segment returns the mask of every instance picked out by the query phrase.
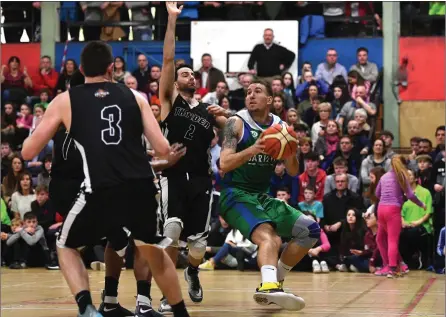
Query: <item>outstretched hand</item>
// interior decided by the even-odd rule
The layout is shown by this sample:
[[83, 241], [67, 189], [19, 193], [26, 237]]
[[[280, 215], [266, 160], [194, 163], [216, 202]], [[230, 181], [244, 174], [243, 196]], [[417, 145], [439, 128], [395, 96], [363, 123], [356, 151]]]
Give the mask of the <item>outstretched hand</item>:
[[177, 2], [171, 1], [167, 1], [166, 4], [166, 6], [169, 16], [173, 16], [177, 17], [181, 14], [183, 7], [183, 5], [182, 4], [179, 8], [177, 5]]

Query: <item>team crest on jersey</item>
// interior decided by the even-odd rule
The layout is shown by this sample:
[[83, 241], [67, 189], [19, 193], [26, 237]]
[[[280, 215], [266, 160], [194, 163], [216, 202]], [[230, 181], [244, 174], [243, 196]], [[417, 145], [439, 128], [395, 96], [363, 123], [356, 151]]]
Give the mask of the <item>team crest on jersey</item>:
[[256, 131], [250, 131], [251, 134], [253, 138], [257, 138], [258, 136], [258, 132]]
[[104, 98], [109, 95], [109, 92], [102, 89], [98, 89], [95, 93], [95, 95], [94, 93], [95, 97], [100, 98]]

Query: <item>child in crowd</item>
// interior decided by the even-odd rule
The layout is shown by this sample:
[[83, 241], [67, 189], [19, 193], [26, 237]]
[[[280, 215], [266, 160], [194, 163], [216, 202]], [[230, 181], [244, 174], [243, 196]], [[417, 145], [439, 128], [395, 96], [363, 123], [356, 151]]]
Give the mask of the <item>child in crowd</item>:
[[299, 208], [303, 211], [307, 211], [314, 215], [318, 223], [319, 223], [322, 218], [324, 218], [324, 214], [322, 202], [315, 200], [315, 188], [309, 185], [305, 188], [304, 193], [304, 201], [303, 201], [298, 204]]
[[359, 271], [357, 267], [352, 264], [360, 265], [354, 260], [358, 260], [356, 256], [360, 253], [359, 250], [364, 250], [365, 225], [362, 217], [362, 213], [356, 209], [348, 209], [346, 219], [342, 223], [340, 246], [340, 257], [341, 263], [336, 265], [336, 269], [342, 272], [347, 272], [350, 268], [350, 271], [357, 272]]
[[288, 204], [291, 197], [289, 189], [285, 187], [282, 187], [278, 189], [276, 194], [276, 198], [283, 201]]
[[49, 104], [49, 90], [45, 88], [43, 89], [41, 89], [40, 92], [39, 97], [40, 95], [40, 99], [39, 103], [35, 104], [34, 107], [35, 108], [36, 106], [40, 106], [44, 108], [45, 111]]

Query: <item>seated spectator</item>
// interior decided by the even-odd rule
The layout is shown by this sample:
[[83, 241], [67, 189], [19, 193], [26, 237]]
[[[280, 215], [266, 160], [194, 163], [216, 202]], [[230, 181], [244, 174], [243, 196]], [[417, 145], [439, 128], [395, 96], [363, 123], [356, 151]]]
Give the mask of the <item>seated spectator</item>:
[[311, 108], [309, 108], [304, 112], [303, 116], [303, 120], [308, 126], [310, 128], [317, 122], [320, 120], [319, 115], [319, 106], [322, 101], [322, 97], [318, 97], [311, 100]]
[[357, 194], [359, 190], [359, 182], [357, 177], [353, 175], [348, 173], [347, 161], [341, 157], [337, 157], [333, 162], [334, 174], [328, 175], [325, 181], [324, 191], [324, 195], [329, 193], [336, 189], [336, 184], [335, 179], [336, 175], [340, 175], [343, 174], [347, 175], [348, 179], [348, 189]]
[[277, 161], [274, 172], [271, 178], [270, 185], [270, 191], [269, 193], [271, 197], [276, 197], [277, 191], [281, 188], [285, 187], [291, 190], [291, 201], [290, 205], [296, 206], [297, 205], [299, 189], [299, 182], [297, 177], [290, 176], [286, 171], [285, 165], [283, 161]]
[[161, 105], [161, 103], [159, 99], [159, 84], [157, 80], [154, 80], [152, 79], [149, 84], [148, 90], [148, 94], [149, 102], [152, 106], [154, 104]]
[[380, 134], [380, 138], [383, 140], [386, 148], [386, 157], [390, 159], [396, 154], [392, 149], [392, 148], [394, 137], [393, 133], [387, 130], [383, 130]]
[[231, 110], [235, 115], [235, 111], [230, 108], [230, 100], [228, 96], [224, 96], [218, 100], [218, 105], [227, 110]]
[[305, 82], [305, 79], [303, 78], [303, 74], [308, 71], [312, 73], [313, 75], [312, 67], [311, 63], [307, 61], [306, 61], [302, 64], [301, 75], [302, 76], [298, 76], [297, 80], [297, 84], [301, 84]]
[[383, 167], [386, 172], [390, 171], [391, 164], [390, 166], [391, 160], [385, 156], [386, 152], [384, 142], [380, 139], [376, 139], [373, 145], [372, 153], [367, 158], [362, 161], [361, 168], [361, 182], [363, 186], [363, 192], [367, 190], [370, 185], [370, 172], [373, 168], [378, 166]]
[[[55, 90], [56, 90], [56, 94], [59, 94], [70, 89], [70, 84], [71, 78], [74, 73], [74, 72], [78, 70], [78, 66], [75, 60], [73, 59], [67, 59], [64, 65], [62, 73], [59, 75]], [[116, 71], [116, 64], [114, 70]]]
[[319, 223], [324, 216], [323, 206], [321, 202], [316, 200], [315, 199], [315, 189], [311, 186], [310, 185], [305, 188], [304, 193], [304, 201], [301, 202], [300, 201], [298, 205], [300, 210], [308, 212], [312, 214], [316, 219], [318, 223]]
[[41, 90], [39, 96], [39, 100], [35, 105], [35, 106], [38, 105], [44, 107], [45, 110], [48, 107], [49, 103], [49, 99], [50, 93], [48, 89], [45, 88]]
[[295, 108], [290, 108], [292, 109], [289, 109], [288, 108], [286, 121], [289, 126], [293, 126], [295, 124], [299, 124], [307, 126], [305, 122], [302, 121], [298, 112]]
[[364, 271], [368, 272], [368, 265], [366, 265], [367, 260], [357, 257], [363, 249], [364, 251], [364, 239], [366, 231], [365, 225], [362, 216], [362, 211], [357, 209], [352, 208], [347, 211], [346, 218], [342, 221], [340, 243], [340, 263], [336, 265], [336, 269], [342, 272], [346, 272], [350, 271], [355, 272]]
[[319, 158], [317, 154], [313, 152], [307, 153], [304, 158], [305, 162], [305, 170], [299, 177], [299, 195], [298, 202], [304, 201], [304, 191], [306, 187], [310, 185], [315, 188], [315, 199], [322, 202], [326, 175], [325, 171], [319, 168]]
[[14, 192], [11, 198], [11, 210], [14, 214], [15, 218], [24, 220], [24, 216], [27, 212], [31, 211], [31, 204], [36, 198], [32, 184], [32, 180], [31, 176], [29, 172], [26, 171], [20, 174], [16, 192]]
[[423, 154], [418, 156], [417, 156], [416, 160], [418, 164], [418, 171], [416, 175], [417, 180], [418, 184], [427, 189], [431, 192], [433, 193], [434, 191], [434, 186], [435, 182], [433, 179], [431, 175], [433, 171], [432, 166], [432, 159], [430, 155]]
[[20, 59], [16, 56], [11, 56], [8, 61], [8, 66], [2, 64], [0, 75], [0, 79], [2, 94], [2, 100], [12, 101], [18, 104], [24, 103], [28, 94], [27, 90], [33, 87], [33, 82], [28, 74], [26, 66], [23, 67], [23, 72], [21, 69], [21, 64]]
[[[305, 170], [306, 164], [305, 166], [305, 161], [304, 159], [306, 155], [312, 151], [312, 146], [311, 139], [305, 135], [306, 131], [305, 126], [301, 125], [296, 127], [300, 130], [298, 132], [295, 126], [294, 129], [298, 135], [300, 139], [300, 151], [298, 159], [299, 163], [299, 175], [303, 173]], [[301, 135], [303, 136], [299, 136], [299, 132]]]
[[35, 105], [34, 109], [34, 113], [32, 125], [30, 131], [30, 135], [33, 133], [42, 120], [43, 116], [45, 112], [45, 107], [41, 105]]
[[289, 205], [290, 204], [290, 200], [291, 196], [290, 191], [289, 189], [285, 187], [282, 187], [277, 190], [276, 195], [275, 197], [280, 200], [284, 202]]
[[331, 119], [338, 119], [338, 116], [341, 110], [345, 103], [351, 99], [349, 95], [348, 94], [348, 90], [344, 89], [341, 85], [337, 84], [335, 84], [332, 89], [333, 91], [333, 99], [331, 102], [332, 108]]
[[320, 104], [319, 105], [317, 110], [318, 112], [319, 121], [315, 122], [312, 126], [311, 131], [311, 136], [313, 145], [315, 145], [319, 137], [324, 136], [326, 131], [327, 125], [328, 124], [331, 112], [331, 106], [328, 102], [324, 102]]
[[11, 161], [11, 165], [7, 175], [3, 177], [2, 186], [2, 196], [6, 204], [10, 206], [11, 197], [16, 190], [19, 182], [20, 176], [24, 170], [24, 164], [22, 160], [18, 155], [14, 154]]
[[364, 86], [358, 86], [356, 90], [356, 95], [354, 100], [346, 103], [341, 110], [338, 121], [342, 127], [346, 127], [349, 121], [354, 119], [354, 114], [355, 110], [361, 107], [365, 109], [369, 118], [376, 115], [376, 106], [372, 103], [368, 103], [365, 101], [366, 97], [366, 91]]
[[157, 65], [153, 65], [150, 70], [151, 81], [157, 81], [159, 84], [159, 82], [161, 75], [161, 67]]
[[[325, 157], [329, 156], [337, 150], [340, 139], [340, 133], [339, 128], [335, 120], [328, 120], [326, 125], [319, 131], [318, 135], [321, 135], [317, 139], [314, 150], [319, 156], [319, 157], [322, 162], [321, 166], [324, 168], [324, 163]], [[320, 115], [325, 115], [324, 113]], [[326, 103], [320, 104], [322, 105]]]
[[130, 75], [130, 73], [126, 71], [126, 63], [123, 57], [119, 56], [116, 56], [114, 60], [113, 71], [113, 76], [112, 78], [115, 82], [124, 84], [124, 77]]
[[16, 136], [17, 120], [17, 115], [15, 110], [13, 104], [6, 102], [4, 111], [1, 118], [1, 137], [2, 141], [8, 142], [14, 149], [17, 144], [15, 134]]
[[[427, 256], [429, 239], [427, 239], [427, 235], [432, 235], [433, 231], [433, 226], [432, 217], [433, 212], [432, 207], [432, 196], [428, 190], [417, 184], [414, 171], [409, 170], [409, 182], [412, 190], [420, 201], [424, 203], [426, 207], [426, 210], [418, 206], [409, 200], [404, 203], [402, 207], [402, 228], [399, 247], [401, 255], [406, 262], [409, 263], [415, 253], [419, 253], [419, 256], [415, 257], [421, 262], [421, 255]], [[416, 268], [421, 269], [423, 263], [417, 263]]]
[[312, 107], [313, 102], [315, 99], [322, 100], [318, 95], [319, 90], [316, 85], [310, 85], [308, 88], [308, 99], [306, 99], [302, 101], [298, 104], [298, 111], [301, 117], [303, 117], [304, 113], [310, 108]]
[[348, 76], [348, 87], [351, 98], [354, 99], [356, 98], [356, 91], [359, 86], [364, 86], [366, 94], [364, 99], [365, 103], [370, 101], [370, 89], [371, 87], [370, 82], [364, 80], [364, 79], [357, 71], [353, 70], [354, 71], [349, 71]]
[[52, 165], [52, 155], [47, 155], [44, 160], [43, 165], [42, 172], [40, 173], [39, 174], [37, 178], [37, 186], [41, 186], [44, 185], [48, 187], [51, 179], [50, 176]]
[[[354, 120], [350, 120], [347, 126], [347, 130], [348, 134], [352, 140], [353, 142], [353, 152], [357, 155], [366, 155], [369, 153], [370, 141], [368, 138], [360, 129], [358, 121]], [[364, 110], [362, 109], [357, 109], [360, 110]]]
[[274, 93], [273, 98], [273, 103], [271, 109], [271, 113], [279, 117], [282, 121], [286, 121], [287, 119], [287, 111], [285, 107], [285, 95], [282, 93]]
[[226, 85], [226, 80], [224, 75], [222, 71], [214, 67], [212, 63], [212, 56], [207, 53], [203, 54], [201, 59], [202, 65], [197, 72], [197, 73], [201, 75], [201, 83], [202, 87], [207, 89], [210, 92], [214, 92], [216, 89], [219, 82], [224, 82]]
[[316, 86], [320, 95], [327, 95], [329, 91], [329, 86], [323, 81], [319, 79], [314, 78], [311, 73], [311, 72], [306, 71], [303, 75], [305, 82], [301, 84], [296, 87], [296, 97], [299, 102], [310, 99], [310, 93], [309, 88], [312, 86]]
[[279, 76], [274, 76], [271, 82], [271, 87], [274, 94], [283, 93], [284, 95], [284, 106], [286, 109], [295, 108], [295, 105], [293, 97], [289, 95], [284, 93], [284, 85], [281, 77]]
[[39, 96], [41, 90], [45, 88], [49, 90], [50, 96], [52, 96], [57, 84], [59, 75], [52, 67], [52, 62], [50, 57], [46, 55], [41, 58], [39, 71], [33, 78], [33, 84], [34, 96]]
[[367, 229], [365, 233], [364, 238], [363, 249], [353, 249], [349, 251], [353, 254], [345, 259], [346, 266], [353, 272], [369, 273], [375, 273], [377, 267], [381, 265], [381, 261], [378, 247], [377, 248], [376, 237], [378, 228], [377, 224], [377, 220], [375, 214], [371, 213], [368, 217], [365, 218]]
[[347, 82], [347, 72], [344, 66], [336, 62], [338, 56], [336, 51], [333, 47], [327, 50], [326, 58], [326, 62], [318, 64], [315, 77], [324, 81], [327, 85], [331, 85], [333, 83], [333, 79], [340, 74]]
[[372, 84], [376, 82], [378, 78], [379, 74], [378, 68], [376, 64], [368, 61], [368, 49], [364, 47], [361, 47], [356, 50], [357, 56], [357, 64], [351, 66], [349, 71], [357, 71], [361, 76], [364, 80], [368, 81]]
[[443, 226], [440, 233], [436, 250], [434, 268], [435, 268], [435, 272], [439, 274], [445, 274], [445, 262], [446, 246], [445, 248], [446, 238], [445, 239], [446, 228], [444, 227]]
[[[366, 111], [364, 109], [360, 108], [360, 109], [355, 110], [354, 116], [354, 120], [351, 121], [356, 121], [358, 125], [358, 135], [362, 135], [368, 139], [369, 140], [373, 137], [371, 128], [367, 121], [368, 116]], [[387, 149], [390, 150], [390, 148]], [[387, 148], [387, 143], [386, 146]], [[363, 153], [366, 154], [368, 153]]]
[[16, 141], [19, 148], [21, 148], [21, 146], [26, 138], [29, 136], [31, 127], [32, 127], [33, 117], [30, 106], [26, 104], [22, 104], [20, 108], [20, 112], [16, 121], [17, 127], [15, 132], [16, 134]]
[[1, 174], [4, 178], [6, 176], [11, 167], [12, 161], [14, 154], [8, 142], [3, 140], [1, 143]]
[[326, 167], [328, 175], [329, 174], [335, 173], [331, 166], [333, 160], [337, 157], [341, 157], [347, 160], [348, 164], [348, 169], [349, 173], [359, 178], [361, 159], [359, 155], [353, 151], [353, 141], [351, 137], [347, 135], [341, 137], [339, 144], [339, 149], [332, 155], [326, 157], [324, 169]]
[[245, 106], [245, 100], [246, 92], [249, 86], [252, 82], [253, 78], [252, 74], [246, 73], [242, 73], [240, 74], [239, 75], [239, 83], [240, 83], [242, 87], [238, 89], [229, 92], [229, 96], [230, 100], [231, 108], [232, 109], [236, 111], [242, 110]]
[[[14, 263], [9, 267], [12, 269], [24, 269], [31, 264], [29, 262], [36, 262], [36, 259], [31, 256], [33, 251], [39, 249], [41, 257], [45, 257], [45, 264], [48, 264], [49, 256], [49, 252], [44, 235], [44, 229], [38, 224], [37, 217], [31, 212], [24, 213], [23, 222], [23, 227], [16, 228], [14, 233], [8, 237], [7, 243], [8, 247], [13, 247], [14, 251]], [[37, 255], [35, 251], [33, 255]]]
[[203, 97], [202, 102], [205, 103], [213, 105], [214, 104], [218, 104], [218, 100], [224, 96], [227, 95], [228, 89], [227, 83], [224, 81], [219, 81], [216, 86], [215, 91], [209, 92]]
[[151, 104], [152, 113], [154, 114], [155, 118], [157, 121], [157, 122], [161, 123], [161, 108], [159, 104]]
[[148, 101], [148, 97], [146, 93], [142, 91], [138, 90], [138, 84], [137, 79], [133, 76], [127, 76], [124, 78], [124, 82], [127, 87], [139, 92], [142, 96], [143, 97]]
[[0, 217], [1, 225], [1, 236], [0, 234], [1, 242], [1, 266], [5, 266], [6, 264], [6, 241], [8, 237], [8, 233], [10, 232], [11, 228], [11, 221], [9, 216], [8, 213], [6, 205], [3, 199], [1, 197], [0, 202], [0, 207], [1, 219]]
[[282, 75], [283, 91], [287, 97], [288, 96], [291, 97], [293, 101], [293, 106], [296, 105], [297, 100], [295, 98], [295, 90], [296, 90], [292, 73], [288, 72], [284, 72]]

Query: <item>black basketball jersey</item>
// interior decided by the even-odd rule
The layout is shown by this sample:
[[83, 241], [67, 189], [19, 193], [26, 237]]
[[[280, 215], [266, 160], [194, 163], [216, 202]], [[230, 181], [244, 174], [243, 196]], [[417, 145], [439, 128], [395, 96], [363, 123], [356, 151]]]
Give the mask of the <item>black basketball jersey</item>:
[[140, 108], [132, 91], [124, 85], [106, 82], [81, 85], [69, 90], [71, 105], [72, 117], [70, 133], [83, 160], [84, 181], [87, 192], [95, 189], [114, 186], [133, 179], [153, 178], [154, 174], [147, 158], [145, 149], [142, 144], [141, 139], [143, 132], [142, 118]]
[[210, 148], [211, 142], [214, 137], [213, 127], [215, 126], [215, 117], [207, 112], [207, 104], [202, 103], [192, 108], [179, 94], [173, 103], [172, 108], [169, 114], [162, 124], [163, 131], [164, 135], [171, 144], [180, 143], [187, 147], [186, 155], [179, 160], [177, 164], [163, 171], [163, 175], [167, 176], [182, 173], [187, 173], [199, 176], [208, 176], [212, 173], [210, 167], [211, 161]]
[[52, 162], [51, 175], [51, 179], [66, 179], [83, 181], [84, 178], [82, 158], [79, 151], [78, 151], [74, 141], [65, 128], [60, 128], [53, 138], [54, 143], [53, 148], [54, 153]]

